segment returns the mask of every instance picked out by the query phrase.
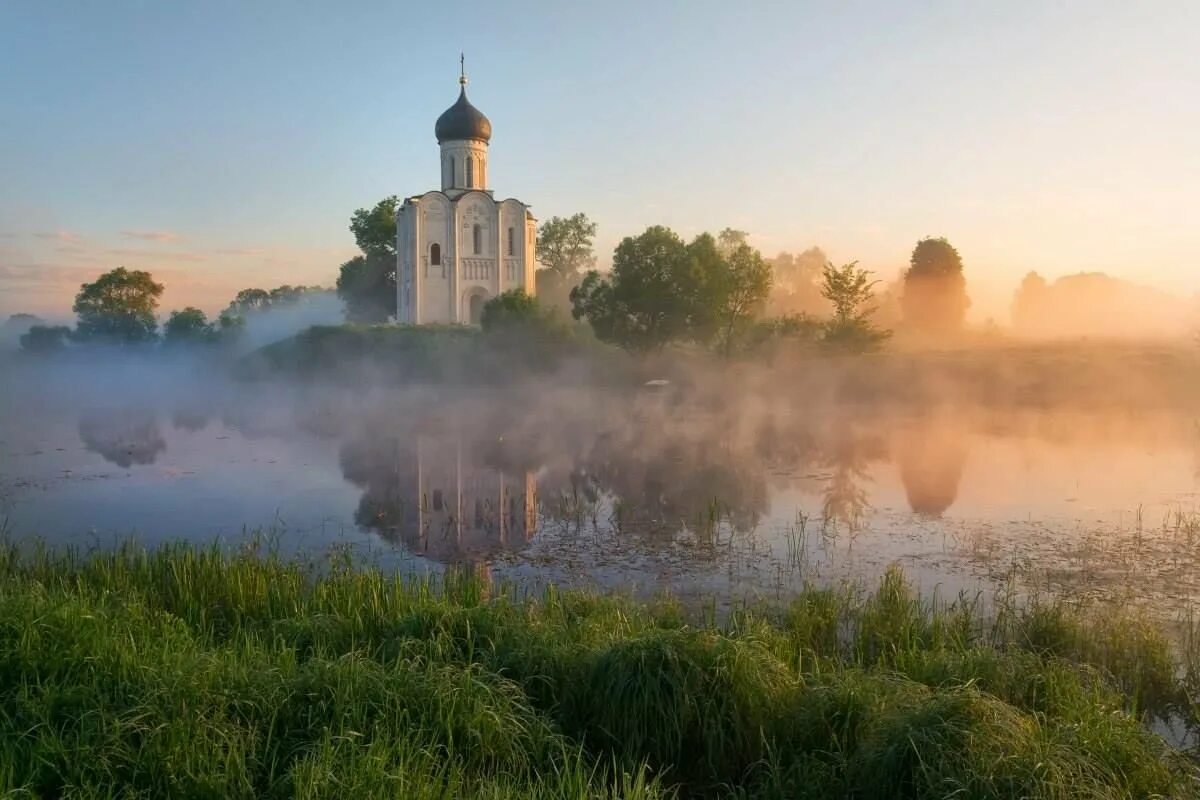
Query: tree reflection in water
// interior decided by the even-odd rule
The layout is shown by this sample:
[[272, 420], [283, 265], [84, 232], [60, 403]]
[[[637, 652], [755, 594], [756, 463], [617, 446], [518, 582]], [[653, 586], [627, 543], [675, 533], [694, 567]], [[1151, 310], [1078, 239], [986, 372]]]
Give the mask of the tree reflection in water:
[[166, 442], [159, 427], [156, 413], [143, 409], [93, 409], [82, 413], [78, 425], [79, 434], [87, 450], [97, 453], [107, 461], [123, 468], [128, 468], [136, 464], [141, 465], [152, 464], [166, 448]]
[[966, 434], [953, 423], [930, 416], [922, 418], [899, 434], [896, 439], [896, 448], [899, 471], [911, 510], [922, 516], [939, 517], [954, 504], [967, 455]]
[[861, 529], [870, 514], [871, 466], [895, 456], [913, 512], [937, 515], [954, 501], [966, 454], [962, 431], [929, 414], [913, 422], [879, 413], [879, 408], [850, 408], [822, 417], [787, 409], [747, 417], [739, 407], [693, 402], [671, 405], [658, 399], [635, 406], [628, 415], [595, 413], [596, 406], [555, 408], [551, 414], [537, 404], [496, 392], [482, 409], [477, 399], [430, 402], [395, 413], [395, 408], [367, 410], [341, 433], [340, 465], [346, 478], [364, 490], [355, 517], [358, 524], [427, 557], [443, 562], [485, 561], [505, 551], [521, 550], [542, 524], [559, 525], [566, 533], [590, 528], [662, 541], [689, 540], [699, 558], [737, 536], [754, 530], [769, 513], [772, 484], [790, 485], [802, 471], [825, 471], [820, 510], [826, 530]]
[[871, 507], [866, 486], [870, 481], [870, 463], [886, 457], [886, 446], [882, 437], [874, 433], [865, 433], [851, 422], [844, 420], [833, 426], [833, 434], [821, 449], [820, 461], [833, 470], [822, 493], [822, 524], [824, 529], [835, 528], [840, 525], [853, 532], [861, 528]]

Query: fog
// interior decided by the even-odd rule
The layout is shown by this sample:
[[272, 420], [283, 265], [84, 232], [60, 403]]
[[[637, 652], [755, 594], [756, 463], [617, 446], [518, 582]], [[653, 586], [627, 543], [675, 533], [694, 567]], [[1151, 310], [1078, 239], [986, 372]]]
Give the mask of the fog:
[[[688, 350], [637, 359], [609, 349], [531, 363], [511, 344], [478, 355], [494, 362], [485, 373], [447, 369], [442, 379], [407, 376], [403, 364], [356, 357], [299, 378], [281, 373], [236, 378], [241, 357], [222, 352], [94, 352], [44, 359], [8, 356], [0, 377], [0, 515], [8, 532], [70, 542], [89, 537], [206, 540], [284, 521], [294, 552], [318, 551], [341, 539], [423, 564], [484, 563], [519, 577], [572, 582], [667, 581], [674, 591], [758, 591], [791, 568], [794, 579], [870, 578], [895, 559], [927, 583], [969, 588], [1038, 554], [1037, 575], [1072, 586], [1097, 572], [1070, 566], [1083, 532], [1121, 548], [1133, 513], [1161, 520], [1185, 511], [1200, 472], [1200, 373], [1196, 348], [1179, 344], [1010, 344], [833, 357], [800, 348], [731, 362]], [[1162, 571], [1169, 536], [1105, 584], [1168, 580]], [[247, 333], [267, 341], [327, 310], [319, 303], [294, 315], [248, 323]], [[1163, 588], [1200, 579], [1189, 554]], [[1055, 535], [1033, 535], [1027, 524], [1035, 520]], [[796, 545], [797, 531], [822, 536]]]

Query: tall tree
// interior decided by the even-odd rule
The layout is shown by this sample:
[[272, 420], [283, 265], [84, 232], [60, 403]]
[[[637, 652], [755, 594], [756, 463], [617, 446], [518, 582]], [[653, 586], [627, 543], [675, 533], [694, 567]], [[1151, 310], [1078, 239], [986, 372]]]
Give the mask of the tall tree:
[[582, 213], [577, 213], [569, 217], [553, 217], [540, 225], [536, 249], [536, 259], [543, 266], [535, 272], [536, 293], [540, 303], [547, 308], [558, 308], [568, 312], [570, 308], [569, 292], [579, 284], [584, 271], [592, 269], [595, 263], [593, 244], [597, 226]]
[[584, 271], [592, 269], [595, 264], [593, 244], [598, 226], [583, 213], [578, 213], [566, 218], [552, 217], [540, 225], [536, 249], [537, 261], [547, 269], [555, 271], [561, 278], [568, 280], [580, 276]]
[[360, 208], [353, 213], [349, 226], [362, 253], [344, 263], [340, 268], [336, 286], [338, 295], [345, 305], [347, 316], [352, 320], [360, 322], [381, 322], [396, 314], [396, 210], [399, 203], [398, 196], [388, 196], [369, 208]]
[[771, 280], [770, 268], [759, 252], [746, 243], [746, 233], [726, 228], [715, 238], [705, 232], [686, 246], [692, 262], [691, 269], [698, 286], [694, 305], [690, 312], [690, 337], [702, 343], [715, 343], [727, 355], [731, 350], [735, 340], [745, 326], [761, 308], [770, 290]]
[[691, 324], [698, 284], [687, 245], [670, 229], [655, 225], [638, 236], [625, 238], [615, 249], [612, 272], [607, 278], [595, 271], [589, 271], [580, 285], [571, 291], [572, 313], [576, 319], [587, 319], [600, 339], [631, 350], [646, 351], [658, 349], [670, 341], [688, 335]]
[[912, 253], [909, 269], [905, 273], [902, 306], [905, 324], [915, 330], [931, 333], [944, 333], [962, 329], [966, 311], [970, 304], [967, 294], [962, 261], [958, 251], [944, 238], [927, 238], [918, 242]]
[[730, 352], [737, 337], [761, 310], [770, 292], [772, 281], [772, 270], [759, 251], [743, 242], [726, 254], [721, 263], [717, 279], [718, 289], [715, 317], [720, 328], [721, 345], [726, 355]]
[[349, 227], [355, 238], [357, 245], [364, 254], [377, 253], [396, 256], [396, 210], [400, 202], [397, 196], [393, 195], [384, 198], [370, 208], [360, 208], [353, 213]]
[[82, 341], [93, 341], [117, 344], [132, 344], [152, 341], [157, 338], [157, 323], [155, 316], [158, 300], [164, 290], [163, 285], [154, 281], [150, 273], [120, 267], [100, 276], [95, 282], [83, 284], [75, 299], [73, 308], [78, 320], [75, 336]]

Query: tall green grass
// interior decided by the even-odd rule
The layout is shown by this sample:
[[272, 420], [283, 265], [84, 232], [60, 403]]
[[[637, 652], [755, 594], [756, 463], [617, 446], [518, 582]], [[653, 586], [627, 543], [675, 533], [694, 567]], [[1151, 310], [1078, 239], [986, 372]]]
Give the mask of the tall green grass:
[[1136, 620], [1090, 617], [1061, 606], [1008, 607], [986, 619], [967, 602], [936, 610], [920, 602], [897, 571], [889, 573], [873, 593], [815, 589], [799, 594], [785, 611], [735, 613], [724, 625], [689, 624], [678, 605], [551, 591], [531, 598], [498, 591], [467, 575], [419, 582], [341, 566], [329, 572], [265, 556], [174, 546], [150, 552], [131, 547], [87, 555], [8, 548], [0, 549], [0, 790], [13, 797], [393, 797], [397, 798], [932, 797], [1124, 798], [1196, 796], [1195, 766], [1142, 724], [1153, 715], [1188, 715], [1188, 688], [1163, 635]]

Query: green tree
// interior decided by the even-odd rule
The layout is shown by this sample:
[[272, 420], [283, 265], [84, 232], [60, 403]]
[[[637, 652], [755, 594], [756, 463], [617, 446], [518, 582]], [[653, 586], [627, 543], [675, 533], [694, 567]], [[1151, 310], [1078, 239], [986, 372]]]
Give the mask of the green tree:
[[943, 333], [961, 330], [970, 301], [967, 295], [962, 260], [956, 249], [944, 238], [927, 238], [917, 242], [904, 278], [904, 288], [901, 302], [905, 324], [912, 329], [929, 333]]
[[21, 348], [27, 352], [39, 354], [46, 354], [63, 351], [67, 345], [67, 341], [71, 334], [70, 328], [65, 326], [55, 326], [33, 325], [23, 334], [19, 338]]
[[263, 289], [253, 288], [239, 291], [227, 309], [230, 313], [242, 315], [252, 311], [265, 309], [271, 304], [271, 294]]
[[132, 344], [149, 342], [157, 339], [157, 323], [154, 313], [164, 287], [154, 281], [150, 273], [143, 271], [132, 271], [120, 267], [100, 276], [95, 282], [83, 284], [75, 299], [73, 308], [78, 320], [75, 337], [81, 341], [91, 341], [118, 344]]
[[341, 264], [336, 285], [337, 293], [345, 305], [348, 319], [360, 322], [381, 322], [396, 314], [396, 210], [400, 200], [395, 196], [388, 196], [370, 208], [360, 208], [353, 213], [349, 226], [362, 253]]
[[673, 340], [689, 340], [707, 344], [715, 342], [726, 352], [733, 348], [734, 341], [762, 306], [770, 290], [771, 271], [759, 252], [745, 243], [743, 233], [727, 229], [717, 238], [705, 232], [686, 245], [674, 232], [660, 226], [622, 241], [615, 251], [612, 274], [606, 278], [593, 270], [571, 295], [574, 317], [589, 320], [599, 339], [633, 350], [654, 350]]
[[736, 338], [761, 310], [770, 292], [772, 281], [772, 270], [759, 252], [743, 241], [724, 254], [717, 266], [717, 272], [711, 282], [715, 288], [712, 307], [714, 318], [719, 327], [720, 345], [727, 355], [733, 347]]
[[858, 267], [855, 261], [838, 268], [829, 262], [823, 270], [822, 294], [832, 304], [834, 311], [832, 318], [825, 324], [823, 343], [842, 349], [861, 352], [876, 349], [889, 337], [891, 332], [879, 329], [872, 322], [874, 287], [878, 282], [871, 279], [869, 271]]
[[349, 227], [359, 248], [365, 254], [378, 253], [394, 257], [396, 253], [396, 210], [400, 202], [397, 196], [393, 195], [382, 199], [370, 208], [360, 208], [353, 213]]
[[536, 259], [543, 266], [535, 272], [536, 293], [543, 306], [570, 311], [569, 292], [579, 284], [583, 273], [593, 268], [595, 263], [593, 244], [597, 227], [584, 213], [577, 213], [569, 217], [553, 217], [540, 225], [536, 249]]
[[309, 294], [327, 291], [320, 286], [283, 285], [267, 291], [259, 288], [241, 289], [222, 314], [221, 316], [242, 317], [249, 313], [266, 310], [271, 308], [300, 302]]
[[187, 307], [181, 311], [173, 311], [164, 326], [164, 340], [167, 345], [205, 344], [214, 342], [219, 338], [219, 334], [215, 326], [209, 322], [204, 312], [194, 307]]
[[575, 278], [595, 266], [593, 244], [598, 226], [583, 213], [577, 213], [567, 218], [553, 217], [540, 225], [536, 249], [537, 262], [565, 279]]
[[690, 335], [699, 283], [687, 245], [670, 229], [654, 225], [638, 236], [625, 238], [615, 249], [612, 271], [607, 278], [595, 271], [588, 272], [580, 285], [571, 291], [572, 313], [576, 319], [587, 319], [598, 338], [630, 350], [647, 351], [658, 349], [671, 341]]

